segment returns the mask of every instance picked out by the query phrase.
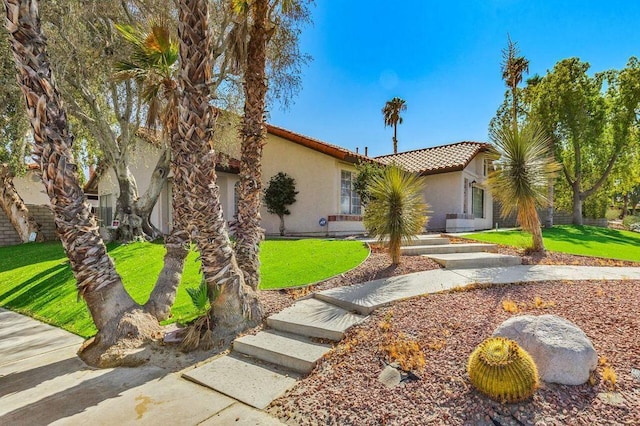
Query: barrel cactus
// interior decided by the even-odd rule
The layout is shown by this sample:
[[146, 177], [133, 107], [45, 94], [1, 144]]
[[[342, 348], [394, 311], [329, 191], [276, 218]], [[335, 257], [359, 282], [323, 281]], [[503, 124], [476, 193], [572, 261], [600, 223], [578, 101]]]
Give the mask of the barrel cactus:
[[525, 400], [532, 396], [538, 386], [538, 373], [537, 368], [531, 356], [514, 341], [501, 337], [492, 337], [482, 342], [471, 354], [468, 363], [468, 372], [472, 384], [480, 391], [495, 400], [505, 403], [513, 403]]

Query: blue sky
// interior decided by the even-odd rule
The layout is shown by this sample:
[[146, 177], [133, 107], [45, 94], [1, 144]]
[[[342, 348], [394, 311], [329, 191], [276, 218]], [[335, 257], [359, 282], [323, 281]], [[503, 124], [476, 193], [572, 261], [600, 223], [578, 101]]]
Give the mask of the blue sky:
[[592, 72], [624, 67], [630, 55], [640, 56], [640, 1], [630, 0], [535, 1], [527, 0], [409, 0], [394, 2], [379, 0], [356, 2], [341, 0], [317, 0], [312, 12], [313, 25], [304, 28], [301, 49], [314, 59], [303, 71], [302, 90], [288, 111], [272, 105], [269, 121], [275, 125], [354, 150], [368, 145], [370, 155], [382, 155], [392, 151], [392, 129], [384, 126], [381, 110], [387, 100], [397, 95], [406, 100], [407, 110], [403, 115], [404, 123], [398, 127], [399, 152], [467, 140], [486, 141], [488, 124], [502, 101], [505, 89], [500, 70], [501, 51], [506, 45], [508, 32], [530, 62], [530, 74], [544, 74], [560, 59], [576, 56], [592, 65]]

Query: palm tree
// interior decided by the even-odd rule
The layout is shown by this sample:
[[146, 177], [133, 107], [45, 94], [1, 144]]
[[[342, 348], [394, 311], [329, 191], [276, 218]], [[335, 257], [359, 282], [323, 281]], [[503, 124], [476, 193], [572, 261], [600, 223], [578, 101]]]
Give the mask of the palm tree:
[[521, 227], [532, 234], [532, 251], [544, 251], [544, 244], [538, 214], [536, 209], [547, 205], [549, 201], [546, 195], [549, 179], [553, 178], [560, 168], [559, 164], [555, 162], [548, 137], [540, 126], [536, 124], [528, 123], [520, 131], [517, 127], [505, 126], [490, 131], [490, 140], [495, 146], [500, 157], [495, 163], [496, 169], [489, 175], [488, 184], [492, 194], [501, 203], [501, 215], [505, 217], [517, 212], [517, 220]]
[[517, 43], [512, 41], [509, 35], [508, 38], [508, 47], [502, 51], [503, 55], [503, 61], [501, 65], [502, 75], [503, 80], [511, 92], [512, 100], [512, 123], [515, 128], [518, 122], [518, 86], [522, 81], [524, 73], [529, 73], [529, 61], [523, 56], [518, 56], [520, 52], [517, 47]]
[[172, 140], [173, 165], [175, 193], [182, 191], [182, 200], [173, 202], [174, 215], [188, 219], [187, 228], [200, 252], [203, 276], [209, 288], [209, 295], [219, 295], [211, 300], [212, 310], [211, 314], [217, 337], [226, 338], [261, 320], [262, 313], [256, 294], [250, 286], [246, 285], [242, 272], [238, 266], [228, 233], [220, 202], [220, 192], [216, 183], [215, 154], [211, 144], [216, 110], [210, 105], [209, 86], [213, 67], [212, 36], [209, 26], [209, 0], [180, 0], [178, 4], [178, 31], [180, 43], [180, 59], [179, 88], [183, 93], [180, 98], [178, 128]]
[[237, 228], [235, 234], [237, 241], [235, 247], [238, 263], [244, 274], [246, 283], [256, 290], [259, 283], [259, 245], [264, 236], [264, 232], [260, 225], [261, 220], [262, 170], [261, 160], [266, 133], [264, 114], [266, 95], [268, 89], [266, 75], [266, 58], [267, 46], [273, 32], [273, 26], [268, 19], [270, 0], [257, 0], [250, 2], [243, 0], [233, 0], [233, 8], [241, 21], [240, 25], [245, 25], [250, 18], [249, 37], [246, 52], [246, 58], [238, 58], [244, 65], [244, 93], [245, 97], [244, 112], [240, 133], [242, 141], [241, 146], [239, 193]]
[[422, 231], [427, 220], [428, 207], [422, 197], [423, 184], [420, 177], [406, 172], [394, 165], [386, 168], [381, 175], [374, 176], [369, 186], [369, 191], [371, 198], [366, 208], [363, 220], [365, 228], [374, 238], [378, 238], [381, 242], [387, 240], [393, 265], [400, 264], [400, 248], [403, 241], [409, 240]]
[[394, 154], [398, 153], [397, 152], [397, 125], [403, 123], [403, 120], [399, 113], [406, 111], [406, 101], [398, 97], [394, 97], [391, 101], [387, 101], [382, 111], [384, 118], [385, 127], [389, 126], [393, 126], [394, 130], [393, 140], [393, 144]]
[[39, 172], [53, 209], [56, 226], [76, 280], [79, 294], [85, 301], [98, 331], [97, 335], [83, 346], [80, 355], [90, 364], [103, 366], [112, 365], [114, 359], [104, 355], [106, 350], [124, 337], [136, 341], [153, 339], [161, 330], [155, 318], [141, 311], [139, 305], [128, 295], [100, 236], [97, 224], [80, 186], [72, 152], [73, 137], [69, 130], [66, 112], [62, 104], [62, 99], [52, 75], [44, 36], [41, 31], [37, 0], [3, 0], [7, 15], [6, 26], [10, 34], [10, 39], [20, 85], [24, 95], [34, 137], [33, 159], [40, 165]]

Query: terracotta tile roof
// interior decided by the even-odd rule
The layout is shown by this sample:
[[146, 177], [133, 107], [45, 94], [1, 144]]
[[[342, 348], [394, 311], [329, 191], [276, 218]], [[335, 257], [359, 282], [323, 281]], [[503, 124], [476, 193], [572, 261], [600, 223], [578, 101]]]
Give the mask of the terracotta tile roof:
[[400, 153], [376, 157], [374, 158], [384, 164], [390, 164], [394, 163], [406, 170], [413, 173], [417, 173], [421, 175], [428, 175], [463, 170], [478, 153], [492, 150], [492, 146], [487, 143], [465, 141], [447, 145], [416, 150]]
[[266, 124], [268, 133], [309, 148], [347, 162], [356, 163], [363, 161], [371, 162], [376, 160], [358, 153], [346, 149], [338, 146], [334, 145], [282, 128], [270, 124]]

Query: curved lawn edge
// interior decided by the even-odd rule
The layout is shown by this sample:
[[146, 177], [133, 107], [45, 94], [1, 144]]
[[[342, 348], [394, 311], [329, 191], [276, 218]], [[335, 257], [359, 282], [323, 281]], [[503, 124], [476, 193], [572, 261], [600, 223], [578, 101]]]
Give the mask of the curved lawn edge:
[[[300, 289], [320, 284], [356, 269], [368, 260], [372, 253], [371, 246], [368, 242], [362, 241], [362, 243], [367, 249], [367, 254], [363, 260], [356, 265], [351, 268], [335, 274], [326, 278], [305, 284], [289, 286], [275, 288], [275, 287], [263, 289], [259, 288], [260, 291], [276, 291], [294, 289]], [[340, 239], [335, 241], [341, 241]]]

